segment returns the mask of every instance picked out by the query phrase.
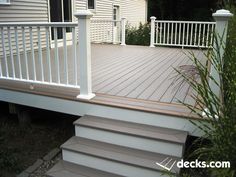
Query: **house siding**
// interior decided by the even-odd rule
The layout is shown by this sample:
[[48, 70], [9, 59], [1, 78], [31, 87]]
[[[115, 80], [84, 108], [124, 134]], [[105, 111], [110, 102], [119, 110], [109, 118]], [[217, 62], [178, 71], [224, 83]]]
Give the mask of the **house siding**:
[[131, 1], [123, 0], [118, 0], [121, 2], [117, 2], [117, 4], [115, 0], [115, 6], [116, 4], [119, 5], [120, 3], [120, 17], [125, 17], [130, 25], [135, 26], [137, 26], [140, 22], [142, 23], [146, 23], [147, 21], [147, 0], [129, 0]]
[[12, 0], [10, 5], [0, 5], [0, 22], [46, 22], [48, 21], [48, 4], [47, 0]]
[[[49, 11], [48, 0], [11, 0], [11, 5], [0, 5], [0, 23], [9, 22], [46, 22], [50, 21], [49, 18]], [[92, 19], [113, 20], [113, 5], [116, 5], [120, 7], [120, 18], [125, 17], [130, 25], [137, 26], [140, 22], [145, 23], [146, 21], [147, 0], [96, 0], [96, 6], [95, 10], [91, 10], [94, 14]], [[87, 9], [87, 0], [72, 0], [73, 3], [74, 13], [79, 10], [83, 10]], [[31, 49], [30, 48], [30, 41], [29, 30], [27, 27], [25, 31], [26, 38], [26, 42], [27, 50]], [[42, 29], [41, 36], [41, 41], [42, 47], [46, 47], [46, 38], [44, 29]], [[20, 51], [22, 51], [22, 33], [20, 28], [18, 28], [18, 32], [19, 42]], [[33, 36], [34, 48], [37, 49], [37, 31], [38, 30], [34, 29]], [[11, 31], [11, 36], [13, 47], [14, 52], [16, 47], [14, 47], [15, 41], [15, 36], [13, 28]], [[6, 28], [4, 29], [5, 37], [7, 54], [9, 54], [9, 49], [7, 40], [7, 33]], [[96, 31], [98, 27], [100, 31], [103, 30], [99, 27], [94, 26], [93, 30], [98, 33], [97, 35], [101, 34]], [[0, 44], [0, 55], [2, 55], [2, 44]], [[0, 36], [0, 42], [1, 40], [1, 34]], [[74, 18], [75, 22], [77, 20]]]
[[[120, 18], [125, 17], [130, 24], [132, 25], [136, 25], [140, 23], [145, 23], [147, 20], [147, 0], [95, 0], [96, 2], [96, 6], [95, 10], [91, 10], [94, 14], [93, 19], [99, 19], [112, 20], [113, 18], [113, 5], [116, 5], [120, 7]], [[87, 9], [87, 0], [76, 0], [75, 3], [75, 11], [79, 10], [83, 10]]]
[[74, 0], [75, 8], [75, 12], [79, 10], [83, 10], [87, 9], [87, 0]]
[[[9, 22], [48, 22], [49, 18], [48, 17], [48, 1], [46, 0], [11, 0], [11, 4], [9, 5], [0, 5], [0, 23]], [[26, 46], [29, 51], [30, 46], [30, 42], [29, 29], [27, 28], [25, 29], [26, 41]], [[18, 28], [18, 34], [20, 51], [22, 51], [22, 33], [20, 28]], [[11, 34], [11, 40], [13, 47], [13, 52], [15, 52], [15, 34], [13, 29], [12, 27]], [[45, 32], [43, 29], [41, 35], [41, 39], [42, 47], [46, 46], [46, 41]], [[9, 49], [8, 45], [7, 32], [6, 28], [4, 29], [5, 37], [5, 42], [7, 54], [9, 55]], [[37, 45], [37, 30], [33, 29], [34, 46], [36, 49]], [[2, 56], [2, 42], [0, 46], [0, 53]], [[0, 42], [1, 40], [1, 34], [0, 36]]]

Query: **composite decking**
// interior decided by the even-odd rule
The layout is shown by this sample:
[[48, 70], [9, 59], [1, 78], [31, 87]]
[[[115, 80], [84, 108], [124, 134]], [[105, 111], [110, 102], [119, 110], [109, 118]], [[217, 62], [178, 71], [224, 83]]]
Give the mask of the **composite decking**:
[[[205, 58], [203, 52], [199, 50], [189, 50], [185, 49], [160, 47], [154, 48], [139, 46], [125, 46], [127, 47], [107, 45], [103, 50], [103, 45], [97, 45], [92, 55], [92, 65], [93, 87], [94, 92], [103, 94], [123, 97], [162, 102], [169, 103], [178, 103], [179, 101], [191, 103], [194, 100], [190, 100], [191, 90], [188, 84], [183, 81], [175, 69], [193, 64], [189, 58], [189, 52], [193, 52], [199, 59]], [[104, 51], [100, 56], [99, 51]]]
[[[159, 103], [158, 108], [163, 106], [167, 110], [169, 109], [176, 112], [177, 108], [170, 108], [169, 105], [176, 105], [179, 111], [186, 110], [179, 105], [179, 101], [191, 104], [196, 104], [191, 95], [193, 91], [188, 84], [184, 82], [175, 70], [180, 67], [187, 68], [192, 65], [189, 55], [190, 51], [201, 60], [205, 59], [204, 52], [200, 50], [175, 48], [161, 47], [152, 48], [144, 46], [126, 46], [102, 44], [92, 44], [92, 85], [93, 91], [98, 96], [90, 101], [98, 103], [106, 103], [112, 105], [116, 105], [125, 104], [133, 106], [137, 108], [141, 107], [147, 109], [156, 109], [155, 103]], [[47, 95], [56, 96], [63, 96], [68, 98], [72, 98], [79, 94], [79, 90], [70, 88], [59, 88], [47, 86], [34, 85], [34, 91], [27, 86], [19, 82], [12, 81], [0, 80], [1, 88], [19, 89], [22, 91], [36, 92]], [[74, 61], [71, 60], [72, 52], [71, 46], [68, 46], [68, 57], [69, 83], [74, 83], [75, 81]], [[63, 72], [65, 67], [63, 57], [63, 51], [61, 47], [59, 50], [60, 66], [60, 79], [63, 84], [65, 81], [65, 76]], [[56, 80], [56, 70], [54, 56], [54, 49], [51, 49], [52, 76], [53, 80]], [[48, 80], [48, 73], [46, 57], [46, 51], [43, 51], [43, 56], [44, 74], [45, 80]], [[36, 69], [37, 73], [37, 79], [42, 79], [39, 73], [40, 67], [37, 57], [39, 55], [35, 52]], [[28, 62], [29, 66], [32, 66], [31, 53], [28, 53]], [[21, 56], [22, 67], [26, 66], [25, 65], [23, 56]], [[22, 72], [25, 78], [25, 70], [23, 67]], [[29, 73], [32, 73], [31, 67], [29, 67]], [[17, 68], [17, 61], [14, 66]], [[30, 74], [30, 78], [32, 78], [32, 74]]]

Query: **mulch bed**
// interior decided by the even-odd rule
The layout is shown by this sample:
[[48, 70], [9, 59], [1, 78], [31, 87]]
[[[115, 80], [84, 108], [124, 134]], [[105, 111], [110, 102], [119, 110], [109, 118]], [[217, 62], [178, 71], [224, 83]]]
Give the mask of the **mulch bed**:
[[[30, 108], [25, 108], [30, 111], [30, 114], [32, 121], [30, 127], [25, 128], [19, 127], [17, 116], [8, 114], [8, 107], [6, 103], [0, 103], [0, 170], [0, 177], [13, 177], [29, 167], [38, 159], [42, 158], [49, 152], [53, 149], [57, 147], [58, 148], [67, 140], [74, 134], [74, 129], [73, 122], [79, 117], [42, 110]], [[54, 164], [49, 162], [42, 165], [49, 167], [49, 164]]]

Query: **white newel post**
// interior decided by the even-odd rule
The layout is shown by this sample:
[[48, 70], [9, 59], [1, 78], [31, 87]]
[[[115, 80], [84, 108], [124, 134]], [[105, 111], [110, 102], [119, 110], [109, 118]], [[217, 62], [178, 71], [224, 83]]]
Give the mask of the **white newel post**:
[[150, 16], [151, 22], [151, 27], [150, 42], [150, 47], [155, 47], [154, 43], [155, 37], [155, 23], [156, 17], [152, 16], [151, 18]]
[[124, 46], [126, 45], [126, 18], [122, 18], [121, 21], [121, 29], [122, 27], [121, 35], [122, 33], [121, 40], [121, 45]]
[[[229, 18], [233, 16], [234, 15], [227, 10], [221, 9], [222, 10], [217, 10], [216, 13], [213, 13], [213, 16], [216, 22], [215, 34], [217, 39], [214, 40], [214, 49], [219, 49], [220, 55], [218, 59], [219, 60], [221, 60], [222, 65], [223, 63], [224, 47], [225, 47], [227, 35], [228, 23]], [[213, 80], [210, 79], [209, 82], [211, 89], [215, 94], [220, 96], [220, 89]], [[212, 66], [211, 69], [210, 74], [220, 85], [220, 78], [219, 74], [215, 68], [215, 67]], [[217, 54], [214, 56], [218, 56]], [[219, 45], [219, 47], [216, 46]], [[218, 40], [218, 45], [217, 43]]]
[[78, 38], [79, 52], [78, 50], [79, 58], [79, 62], [80, 82], [80, 93], [77, 97], [77, 98], [84, 99], [90, 99], [94, 97], [96, 95], [92, 93], [92, 86], [91, 67], [91, 50], [90, 31], [90, 18], [94, 15], [88, 10], [79, 10], [75, 15], [75, 16], [78, 20]]

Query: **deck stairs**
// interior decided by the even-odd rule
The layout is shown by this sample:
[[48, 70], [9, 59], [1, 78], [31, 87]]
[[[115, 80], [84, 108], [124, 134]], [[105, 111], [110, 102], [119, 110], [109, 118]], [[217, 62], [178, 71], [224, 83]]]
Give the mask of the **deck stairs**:
[[155, 163], [160, 163], [164, 166], [171, 169], [169, 172], [175, 176], [180, 173], [175, 163], [182, 158], [186, 140], [188, 133], [184, 131], [170, 129], [149, 125], [139, 124], [131, 122], [93, 116], [89, 115], [86, 115], [74, 122], [75, 128], [75, 136], [70, 139], [61, 146], [63, 159], [47, 172], [48, 177], [119, 177], [123, 176], [134, 177], [154, 177], [165, 176], [163, 172], [165, 169]]

